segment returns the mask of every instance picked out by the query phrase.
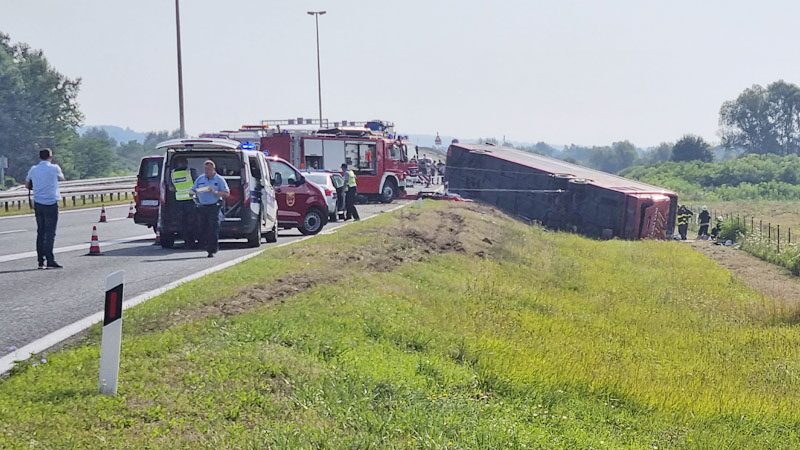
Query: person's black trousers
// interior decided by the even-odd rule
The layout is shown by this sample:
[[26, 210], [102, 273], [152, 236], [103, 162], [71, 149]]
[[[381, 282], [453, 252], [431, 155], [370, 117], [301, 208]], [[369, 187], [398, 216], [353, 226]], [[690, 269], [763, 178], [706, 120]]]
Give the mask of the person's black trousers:
[[698, 236], [707, 236], [708, 234], [708, 230], [709, 226], [708, 224], [704, 224], [699, 226]]
[[206, 249], [209, 253], [217, 253], [219, 248], [218, 244], [220, 225], [219, 213], [220, 209], [219, 205], [201, 205], [198, 209], [198, 217], [200, 226], [199, 230], [202, 243], [205, 245]]
[[198, 208], [194, 201], [190, 200], [184, 201], [177, 201], [177, 203], [179, 214], [181, 237], [187, 245], [193, 245], [198, 239], [198, 234], [196, 230], [196, 225], [198, 221], [197, 214], [197, 210]]
[[357, 187], [351, 187], [347, 189], [346, 202], [346, 220], [353, 219], [360, 220], [360, 218], [355, 205], [355, 202], [357, 194]]
[[680, 235], [682, 240], [687, 240], [688, 224], [681, 224], [679, 225], [678, 226], [679, 233]]
[[46, 205], [34, 203], [34, 208], [37, 227], [37, 240], [36, 245], [38, 262], [43, 263], [46, 259], [47, 263], [55, 262], [53, 253], [54, 241], [58, 219], [58, 204]]

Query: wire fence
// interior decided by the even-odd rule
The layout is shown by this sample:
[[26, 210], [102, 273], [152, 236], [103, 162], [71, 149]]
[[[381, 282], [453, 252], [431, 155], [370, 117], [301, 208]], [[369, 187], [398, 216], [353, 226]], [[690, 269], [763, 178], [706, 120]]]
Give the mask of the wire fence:
[[[746, 234], [750, 234], [758, 237], [759, 241], [773, 245], [776, 251], [780, 252], [793, 242], [797, 243], [798, 236], [793, 235], [793, 230], [791, 226], [782, 225], [778, 223], [773, 223], [771, 219], [765, 220], [759, 217], [729, 212], [725, 212], [714, 209], [708, 209], [711, 216], [709, 230], [713, 227], [718, 217], [722, 217], [725, 222], [731, 223], [736, 225], [737, 229], [742, 229]], [[698, 215], [701, 210], [700, 206], [689, 207], [694, 214], [692, 223], [689, 229], [695, 233], [699, 232], [699, 224], [697, 220]]]

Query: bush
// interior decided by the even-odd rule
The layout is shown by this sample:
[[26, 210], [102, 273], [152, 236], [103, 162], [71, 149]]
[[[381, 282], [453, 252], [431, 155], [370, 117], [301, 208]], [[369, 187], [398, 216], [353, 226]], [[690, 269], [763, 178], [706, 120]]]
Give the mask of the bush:
[[737, 159], [725, 161], [705, 163], [697, 161], [669, 162], [647, 166], [636, 166], [623, 171], [622, 175], [649, 183], [675, 190], [686, 200], [800, 200], [800, 187], [796, 183], [800, 178], [800, 157], [793, 155], [788, 156], [766, 155], [747, 155]]
[[789, 270], [795, 275], [800, 275], [800, 268], [797, 264], [800, 263], [800, 246], [797, 244], [790, 244], [782, 245], [779, 250], [776, 242], [766, 236], [758, 231], [756, 231], [745, 236], [741, 243], [741, 249], [763, 260], [783, 267]]
[[734, 242], [740, 241], [742, 237], [746, 236], [748, 232], [746, 225], [742, 222], [743, 223], [738, 223], [733, 220], [728, 220], [723, 223], [721, 230], [718, 235], [718, 239], [723, 242], [730, 240]]

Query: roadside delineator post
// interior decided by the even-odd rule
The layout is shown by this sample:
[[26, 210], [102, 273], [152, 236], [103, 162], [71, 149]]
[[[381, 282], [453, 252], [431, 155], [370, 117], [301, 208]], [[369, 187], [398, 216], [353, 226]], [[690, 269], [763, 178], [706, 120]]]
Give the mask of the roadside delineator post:
[[101, 254], [97, 232], [96, 226], [93, 226], [90, 247], [88, 255], [99, 255]]
[[124, 271], [118, 271], [110, 274], [106, 277], [104, 314], [101, 343], [99, 378], [100, 394], [113, 395], [117, 394], [117, 387], [120, 359], [122, 323], [122, 308], [124, 277]]
[[135, 211], [133, 202], [130, 202], [129, 211], [127, 218], [132, 219], [130, 218], [134, 218]]
[[103, 204], [101, 207], [101, 212], [100, 216], [99, 223], [106, 223], [107, 221], [106, 212]]

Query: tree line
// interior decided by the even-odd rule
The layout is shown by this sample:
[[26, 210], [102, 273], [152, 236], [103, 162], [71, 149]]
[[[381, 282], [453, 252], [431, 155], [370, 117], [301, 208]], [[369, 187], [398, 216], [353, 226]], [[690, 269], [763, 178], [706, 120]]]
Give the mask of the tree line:
[[134, 141], [118, 143], [103, 130], [98, 128], [90, 129], [81, 135], [77, 130], [84, 118], [76, 101], [81, 82], [79, 78], [71, 79], [61, 74], [50, 65], [41, 50], [35, 50], [23, 43], [12, 43], [8, 35], [0, 32], [0, 156], [8, 157], [7, 186], [11, 186], [25, 177], [30, 166], [38, 161], [38, 149], [51, 147], [55, 152], [55, 158], [69, 180], [127, 174], [135, 170], [141, 157], [152, 153], [158, 142], [177, 136], [176, 132], [161, 131], [148, 133], [143, 142]]

